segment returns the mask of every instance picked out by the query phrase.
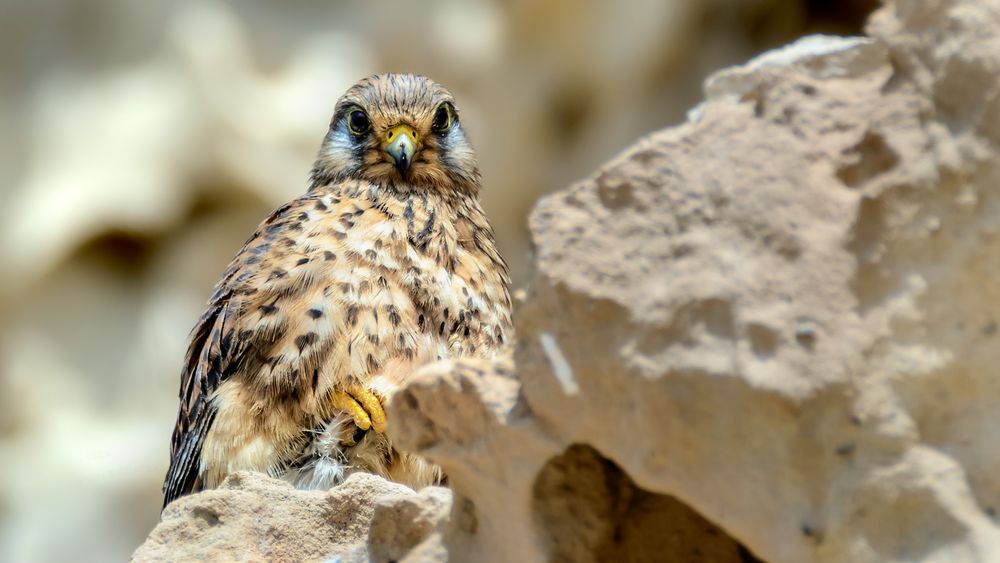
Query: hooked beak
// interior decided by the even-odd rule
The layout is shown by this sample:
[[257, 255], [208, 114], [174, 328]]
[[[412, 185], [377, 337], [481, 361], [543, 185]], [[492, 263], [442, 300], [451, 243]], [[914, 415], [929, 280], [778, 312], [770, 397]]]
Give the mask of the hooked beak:
[[394, 127], [385, 134], [382, 145], [383, 150], [394, 160], [396, 167], [401, 173], [405, 173], [407, 169], [411, 166], [413, 157], [418, 147], [417, 142], [417, 133], [411, 126], [402, 124]]

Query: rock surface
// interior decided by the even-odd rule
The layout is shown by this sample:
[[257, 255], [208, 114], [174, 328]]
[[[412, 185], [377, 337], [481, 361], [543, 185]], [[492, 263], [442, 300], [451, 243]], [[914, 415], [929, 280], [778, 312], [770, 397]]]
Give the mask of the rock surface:
[[[778, 562], [923, 560], [958, 561], [1000, 559], [1000, 539], [995, 520], [1000, 491], [995, 429], [1000, 427], [1000, 388], [996, 384], [1000, 234], [1000, 2], [956, 1], [892, 1], [871, 19], [869, 39], [810, 38], [714, 76], [706, 83], [706, 100], [683, 125], [647, 137], [583, 182], [539, 202], [531, 218], [539, 274], [518, 315], [517, 380], [499, 374], [423, 377], [394, 400], [394, 416], [424, 423], [395, 427], [400, 441], [443, 465], [479, 526], [452, 544], [474, 560], [527, 560], [559, 553], [563, 523], [545, 524], [545, 500], [568, 489], [544, 486], [547, 467], [583, 443], [614, 464], [647, 492], [674, 496], [765, 560]], [[618, 516], [579, 525], [598, 537]]]
[[[891, 1], [870, 19], [868, 38], [811, 37], [714, 76], [706, 83], [706, 99], [681, 126], [652, 134], [573, 187], [541, 200], [530, 217], [538, 274], [519, 306], [516, 370], [509, 361], [440, 363], [421, 370], [391, 402], [391, 433], [399, 445], [443, 465], [454, 492], [401, 493], [377, 509], [365, 548], [355, 536], [343, 556], [404, 561], [655, 561], [988, 561], [1000, 559], [996, 510], [1000, 503], [1000, 456], [994, 433], [1000, 426], [1000, 389], [995, 380], [1000, 293], [1000, 7], [996, 0]], [[314, 498], [346, 498], [338, 489]]]
[[284, 482], [259, 474], [246, 472], [232, 475], [217, 489], [186, 497], [171, 504], [163, 512], [161, 522], [133, 556], [133, 561], [320, 561], [339, 554], [343, 560], [366, 561], [365, 554], [369, 552], [380, 560], [395, 558], [395, 554], [408, 552], [433, 532], [450, 507], [451, 492], [439, 487], [428, 487], [418, 495], [406, 487], [368, 474], [352, 474], [343, 484], [329, 491], [301, 491]]

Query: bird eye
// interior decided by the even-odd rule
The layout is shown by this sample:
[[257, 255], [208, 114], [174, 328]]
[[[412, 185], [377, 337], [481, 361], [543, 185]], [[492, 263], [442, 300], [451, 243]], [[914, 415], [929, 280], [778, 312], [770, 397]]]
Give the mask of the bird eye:
[[450, 128], [452, 120], [452, 116], [449, 104], [444, 103], [436, 110], [432, 124], [432, 130], [437, 133], [444, 133]]
[[371, 125], [367, 115], [362, 110], [355, 110], [350, 113], [348, 117], [348, 125], [352, 133], [359, 135], [366, 133], [370, 129]]

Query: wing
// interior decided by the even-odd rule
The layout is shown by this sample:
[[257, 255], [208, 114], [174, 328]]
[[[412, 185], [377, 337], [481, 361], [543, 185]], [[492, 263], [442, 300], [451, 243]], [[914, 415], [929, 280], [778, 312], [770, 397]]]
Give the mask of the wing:
[[217, 409], [212, 400], [213, 394], [220, 384], [235, 372], [244, 367], [254, 344], [251, 340], [237, 337], [241, 332], [242, 317], [247, 303], [256, 291], [253, 282], [255, 272], [260, 269], [262, 255], [268, 251], [272, 242], [294, 219], [295, 209], [311, 198], [306, 196], [279, 208], [259, 226], [227, 269], [221, 281], [216, 285], [205, 312], [192, 332], [191, 340], [183, 364], [179, 397], [180, 405], [176, 425], [172, 435], [170, 464], [163, 487], [164, 507], [178, 497], [201, 489], [202, 484], [199, 477], [201, 452], [205, 438], [212, 426]]

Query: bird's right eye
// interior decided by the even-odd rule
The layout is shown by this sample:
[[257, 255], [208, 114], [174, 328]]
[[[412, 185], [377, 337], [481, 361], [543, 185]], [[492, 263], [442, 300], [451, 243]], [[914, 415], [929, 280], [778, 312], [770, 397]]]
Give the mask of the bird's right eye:
[[353, 110], [348, 117], [348, 125], [352, 133], [356, 135], [361, 135], [369, 131], [371, 124], [367, 115], [362, 110]]

